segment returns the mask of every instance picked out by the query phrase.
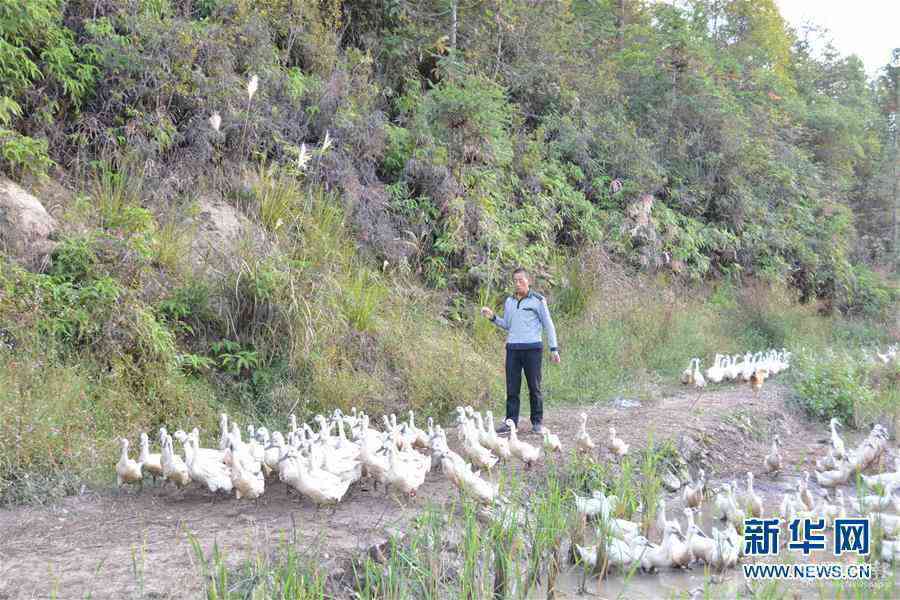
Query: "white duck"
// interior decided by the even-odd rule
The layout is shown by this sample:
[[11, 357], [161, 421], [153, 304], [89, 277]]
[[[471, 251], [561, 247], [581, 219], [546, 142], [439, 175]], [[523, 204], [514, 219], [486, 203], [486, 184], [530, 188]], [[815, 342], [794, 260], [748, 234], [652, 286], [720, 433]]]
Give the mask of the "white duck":
[[443, 456], [442, 461], [442, 468], [448, 479], [458, 487], [459, 491], [472, 497], [481, 504], [492, 504], [498, 497], [498, 489], [496, 485], [482, 478], [471, 470], [470, 466], [461, 459], [455, 459], [450, 456]]
[[555, 452], [558, 454], [562, 454], [562, 445], [558, 435], [552, 433], [549, 428], [545, 426], [543, 429], [543, 447], [546, 452]]
[[847, 482], [852, 472], [851, 467], [845, 462], [840, 462], [837, 469], [823, 472], [815, 471], [816, 482], [819, 486], [829, 488], [844, 484]]
[[900, 516], [878, 512], [874, 512], [870, 514], [873, 524], [880, 526], [884, 533], [885, 537], [895, 538], [900, 536]]
[[121, 452], [120, 458], [116, 466], [117, 484], [120, 487], [126, 483], [138, 483], [142, 485], [142, 464], [128, 457], [128, 453], [129, 441], [125, 438], [120, 438]]
[[318, 447], [312, 450], [321, 465], [323, 470], [336, 476], [343, 480], [347, 480], [351, 485], [361, 479], [363, 474], [363, 464], [360, 458], [359, 448], [351, 443], [351, 446], [356, 447], [356, 453], [348, 449], [327, 449], [322, 447]]
[[660, 497], [657, 504], [656, 526], [660, 532], [664, 532], [670, 528], [674, 529], [679, 535], [683, 535], [681, 529], [680, 523], [676, 520], [668, 520], [666, 514], [666, 503], [664, 498]]
[[163, 476], [165, 480], [173, 482], [177, 487], [182, 488], [188, 485], [191, 481], [189, 471], [186, 464], [179, 455], [174, 452], [172, 437], [164, 433], [163, 434], [161, 445], [162, 445], [161, 461], [163, 472]]
[[527, 443], [520, 440], [517, 435], [517, 429], [515, 424], [510, 418], [505, 421], [510, 430], [509, 439], [509, 444], [512, 455], [525, 463], [526, 468], [529, 468], [539, 459], [541, 451], [540, 447], [535, 447]]
[[663, 533], [662, 543], [657, 546], [651, 545], [647, 546], [641, 558], [641, 566], [642, 570], [649, 572], [657, 570], [661, 568], [667, 568], [672, 566], [672, 558], [671, 554], [672, 546], [675, 536], [679, 535], [679, 529], [669, 526]]
[[151, 453], [149, 447], [149, 436], [144, 432], [140, 433], [141, 448], [138, 460], [144, 470], [148, 471], [155, 482], [157, 478], [162, 476], [163, 472], [161, 462], [161, 453]]
[[792, 520], [798, 511], [798, 507], [799, 501], [792, 492], [786, 492], [783, 497], [781, 504], [780, 502], [779, 513], [783, 522], [788, 522]]
[[573, 494], [575, 501], [576, 511], [580, 514], [584, 515], [589, 518], [598, 516], [607, 521], [614, 510], [617, 499], [615, 495], [607, 496], [601, 491], [598, 490], [593, 492], [591, 497], [581, 497], [577, 493]]
[[254, 473], [244, 468], [240, 460], [236, 459], [230, 449], [226, 449], [225, 454], [225, 464], [230, 467], [230, 473], [232, 485], [237, 499], [247, 498], [250, 499], [257, 499], [263, 494], [265, 486], [262, 472], [260, 471]]
[[[414, 451], [405, 453], [403, 457], [399, 456], [400, 452], [391, 444], [388, 448], [389, 468], [387, 474], [387, 483], [393, 488], [398, 489], [410, 497], [414, 497], [418, 488], [425, 482], [427, 472], [430, 468], [430, 459]], [[420, 457], [425, 460], [419, 460], [411, 455]]]
[[464, 425], [463, 434], [463, 453], [476, 467], [490, 470], [498, 462], [499, 458], [493, 454], [490, 450], [481, 445], [479, 442], [475, 424], [470, 421]]
[[508, 459], [513, 456], [510, 449], [508, 440], [504, 438], [500, 437], [496, 434], [493, 415], [491, 411], [487, 411], [486, 415], [487, 421], [487, 435], [488, 437], [486, 446], [498, 456], [503, 459]]
[[587, 418], [587, 414], [583, 411], [580, 415], [581, 422], [578, 433], [576, 437], [576, 446], [580, 451], [591, 455], [596, 446], [588, 433], [586, 428]]
[[742, 523], [746, 514], [744, 510], [739, 508], [735, 495], [735, 490], [733, 484], [723, 483], [721, 491], [716, 495], [713, 513], [714, 518], [734, 523]]
[[696, 508], [700, 506], [703, 500], [703, 495], [705, 484], [705, 471], [701, 468], [699, 472], [699, 477], [696, 482], [692, 481], [685, 485], [682, 492], [682, 499], [685, 505], [690, 508]]
[[194, 428], [189, 435], [181, 430], [176, 431], [173, 436], [176, 440], [180, 442], [185, 449], [185, 458], [187, 454], [186, 447], [189, 440], [193, 441], [195, 453], [205, 460], [210, 460], [222, 462], [224, 458], [224, 452], [220, 450], [200, 447], [199, 436], [199, 428]]
[[361, 446], [360, 459], [364, 467], [366, 474], [373, 478], [377, 487], [377, 483], [387, 483], [388, 479], [387, 474], [390, 468], [389, 458], [386, 454], [387, 450], [387, 443], [378, 450], [373, 450], [371, 444], [364, 444]]
[[746, 511], [738, 506], [735, 495], [735, 486], [731, 486], [729, 496], [730, 504], [727, 516], [728, 523], [731, 525], [743, 527], [743, 523], [746, 517]]
[[813, 510], [815, 506], [815, 501], [809, 489], [810, 472], [804, 471], [804, 477], [798, 483], [798, 496], [806, 510]]
[[781, 470], [782, 458], [779, 448], [780, 441], [779, 436], [775, 435], [772, 439], [772, 444], [770, 453], [765, 456], [764, 465], [767, 473], [776, 473]]
[[741, 364], [741, 371], [739, 375], [740, 378], [743, 382], [748, 383], [756, 369], [757, 357], [748, 353]]
[[[239, 425], [232, 423], [232, 430], [228, 437], [227, 449], [231, 450], [231, 459], [240, 462], [244, 470], [254, 474], [262, 472], [262, 465], [260, 461], [254, 453], [253, 447], [242, 441]], [[259, 459], [264, 458], [264, 452], [259, 452]], [[223, 463], [226, 457], [223, 454]]]
[[318, 506], [338, 503], [344, 497], [350, 484], [349, 480], [343, 480], [339, 477], [321, 469], [310, 460], [305, 465], [303, 461], [297, 461], [297, 468], [289, 474], [289, 479], [285, 482], [311, 500]]
[[[416, 426], [414, 418], [414, 412], [411, 408], [408, 412], [408, 419], [407, 428], [413, 438], [413, 447], [427, 448], [429, 441], [428, 434], [420, 428]], [[478, 416], [480, 419], [480, 414]]]
[[862, 475], [862, 478], [866, 485], [871, 488], [877, 485], [886, 485], [889, 483], [900, 484], [900, 457], [895, 457], [895, 471], [891, 472], [887, 472], [870, 476]]
[[609, 442], [609, 448], [612, 452], [612, 453], [621, 458], [627, 455], [630, 446], [617, 436], [617, 430], [611, 426], [609, 428], [610, 437]]
[[762, 498], [754, 491], [754, 478], [753, 473], [748, 471], [747, 474], [747, 483], [746, 504], [748, 511], [748, 516], [753, 517], [762, 517], [764, 508]]
[[887, 563], [891, 563], [892, 564], [900, 560], [900, 542], [886, 540], [882, 540], [881, 555], [881, 560]]
[[220, 429], [219, 446], [219, 450], [224, 452], [224, 451], [228, 446], [229, 439], [228, 437], [230, 432], [229, 427], [229, 419], [227, 413], [220, 413], [219, 423]]
[[[640, 558], [646, 548], [650, 546], [649, 541], [642, 537], [637, 537], [629, 542], [612, 537], [605, 540], [604, 554], [610, 566], [622, 569], [630, 569], [640, 565]], [[579, 560], [591, 569], [597, 569], [598, 551], [598, 545], [584, 547], [576, 544], [575, 549]]]
[[836, 427], [839, 423], [835, 417], [830, 420], [831, 441], [834, 457], [837, 459], [841, 459], [845, 457], [845, 446], [844, 442], [837, 432]]
[[706, 379], [713, 383], [720, 383], [724, 378], [725, 374], [725, 370], [723, 366], [723, 356], [720, 354], [716, 354], [714, 360], [714, 364], [706, 370]]
[[871, 494], [863, 496], [857, 499], [850, 498], [849, 503], [851, 510], [859, 514], [864, 514], [869, 512], [886, 510], [896, 506], [896, 500], [893, 496], [893, 490], [896, 484], [892, 483], [888, 483], [885, 487], [884, 494], [880, 495]]
[[706, 385], [706, 380], [703, 375], [700, 369], [700, 359], [696, 357], [692, 378], [692, 382], [695, 387], [700, 388], [704, 388]]
[[274, 431], [271, 435], [268, 446], [265, 447], [264, 452], [263, 464], [270, 470], [273, 471], [277, 469], [278, 462], [283, 454], [286, 445], [283, 434], [278, 431]]
[[229, 468], [222, 462], [218, 460], [213, 460], [197, 452], [196, 442], [191, 436], [184, 444], [187, 465], [191, 479], [205, 485], [210, 492], [222, 491], [229, 494], [233, 488]]
[[715, 542], [695, 524], [693, 511], [689, 508], [685, 508], [683, 512], [686, 518], [686, 530], [690, 540], [690, 544], [691, 552], [697, 560], [701, 560], [707, 564], [711, 564], [714, 554], [714, 548]]
[[734, 540], [726, 533], [717, 529], [712, 530], [713, 547], [713, 551], [708, 564], [713, 567], [721, 570], [734, 567], [737, 563], [739, 558], [740, 548], [736, 546]]
[[728, 363], [724, 368], [724, 375], [726, 379], [732, 381], [738, 378], [742, 370], [742, 365], [738, 362], [739, 355], [730, 356]]
[[487, 429], [486, 430], [484, 418], [480, 412], [476, 412], [474, 416], [474, 427], [477, 434], [479, 444], [491, 450], [492, 432]]
[[694, 531], [689, 531], [687, 535], [683, 536], [679, 533], [674, 535], [670, 543], [670, 551], [671, 566], [674, 568], [689, 568], [690, 563], [694, 560], [694, 556], [692, 552], [692, 539], [694, 535]]

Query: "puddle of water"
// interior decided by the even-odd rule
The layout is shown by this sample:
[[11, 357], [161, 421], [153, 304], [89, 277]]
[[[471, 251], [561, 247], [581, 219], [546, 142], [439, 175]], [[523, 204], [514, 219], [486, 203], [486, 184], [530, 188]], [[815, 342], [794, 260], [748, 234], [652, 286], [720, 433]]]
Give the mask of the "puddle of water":
[[[691, 590], [703, 589], [706, 579], [702, 566], [689, 571], [673, 570], [662, 570], [656, 574], [643, 574], [638, 571], [629, 578], [619, 574], [612, 574], [602, 581], [595, 576], [589, 576], [585, 583], [585, 587], [588, 592], [602, 598], [637, 600], [654, 600], [662, 598], [681, 598], [690, 597]], [[559, 580], [559, 598], [579, 598], [577, 591], [583, 577], [581, 567], [576, 567], [561, 573]], [[735, 597], [740, 583], [737, 570], [725, 574], [725, 582], [710, 588], [712, 597]], [[588, 598], [592, 596], [586, 595], [579, 597]]]
[[[646, 574], [637, 570], [629, 576], [613, 569], [602, 582], [595, 574], [589, 574], [585, 580], [582, 566], [568, 566], [559, 576], [557, 582], [558, 598], [594, 598], [640, 600], [679, 598], [691, 598], [691, 593], [697, 591], [697, 598], [703, 598], [703, 588], [708, 585], [708, 593], [711, 598], [752, 597], [740, 565], [721, 574], [708, 573], [704, 565], [697, 561], [691, 570], [663, 569], [653, 574]], [[755, 480], [755, 490], [763, 499], [768, 517], [777, 516], [784, 492], [795, 492], [800, 477], [783, 475], [773, 479], [764, 477]], [[836, 593], [836, 582], [824, 581], [818, 584], [793, 582], [779, 579], [776, 597], [784, 596], [797, 599], [832, 598]], [[831, 554], [833, 539], [833, 529], [826, 531], [826, 551], [814, 552], [807, 558], [800, 552], [782, 547], [777, 556], [767, 558], [764, 562], [778, 563], [832, 563], [841, 561]], [[700, 515], [695, 517], [702, 530], [710, 534], [713, 528], [724, 528], [724, 523], [712, 518], [714, 498], [704, 502]], [[668, 495], [667, 519], [677, 518], [684, 528], [685, 521], [679, 495]], [[810, 488], [818, 501], [826, 492], [812, 481]], [[874, 567], [875, 572], [892, 573], [892, 566]], [[844, 487], [845, 497], [853, 497], [856, 492], [853, 487]], [[788, 542], [787, 532], [782, 527], [780, 540], [782, 544]], [[653, 528], [650, 539], [658, 544], [660, 535]], [[532, 593], [531, 598], [546, 598], [546, 591]], [[577, 594], [583, 580], [588, 595]], [[897, 592], [893, 597], [900, 598], [900, 580], [894, 588]], [[762, 562], [743, 557], [741, 563]], [[741, 493], [745, 491], [745, 481], [739, 481]], [[588, 545], [595, 543], [589, 535]], [[854, 556], [847, 563], [857, 562]], [[759, 582], [760, 587], [768, 582]]]

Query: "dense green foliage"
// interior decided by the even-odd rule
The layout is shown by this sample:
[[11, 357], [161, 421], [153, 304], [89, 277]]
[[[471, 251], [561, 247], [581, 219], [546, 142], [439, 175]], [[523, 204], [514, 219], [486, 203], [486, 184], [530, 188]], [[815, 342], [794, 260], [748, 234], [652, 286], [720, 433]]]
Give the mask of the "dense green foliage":
[[[328, 131], [333, 147], [310, 164], [305, 180], [337, 185], [366, 246], [381, 257], [423, 271], [432, 284], [468, 291], [497, 284], [512, 263], [547, 269], [559, 247], [601, 240], [630, 261], [637, 255], [695, 277], [741, 273], [790, 277], [807, 298], [823, 298], [845, 312], [883, 311], [888, 293], [866, 266], [896, 262], [894, 229], [896, 138], [897, 65], [870, 83], [858, 58], [811, 51], [817, 31], [791, 32], [770, 0], [689, 1], [678, 4], [571, 0], [546, 6], [504, 1], [460, 7], [456, 48], [449, 48], [442, 1], [307, 3], [229, 0], [178, 7], [167, 1], [136, 3], [112, 1], [97, 5], [43, 1], [2, 4], [2, 121], [8, 125], [5, 158], [11, 165], [40, 167], [46, 154], [79, 173], [93, 161], [129, 158], [132, 164], [153, 163], [153, 199], [163, 205], [202, 186], [225, 193], [236, 186], [246, 159], [292, 165], [302, 144], [319, 145]], [[654, 193], [651, 241], [636, 235], [627, 208], [643, 193]], [[252, 74], [260, 76], [260, 92], [248, 101], [244, 87]], [[207, 121], [214, 110], [222, 114], [222, 127], [214, 131]]]
[[30, 0], [26, 2], [3, 0], [0, 4], [0, 167], [10, 167], [15, 171], [44, 172], [52, 163], [48, 153], [48, 140], [32, 133], [36, 128], [53, 128], [62, 121], [78, 117], [78, 108], [91, 91], [98, 71], [93, 62], [96, 58], [92, 44], [77, 44], [75, 33], [64, 25], [59, 0]]
[[891, 421], [896, 417], [895, 407], [900, 399], [900, 367], [895, 363], [887, 365], [872, 361], [860, 353], [852, 353], [828, 351], [820, 353], [805, 353], [800, 355], [796, 369], [792, 376], [798, 402], [809, 413], [824, 420], [833, 417], [839, 418], [842, 422], [858, 426], [868, 425], [879, 420], [887, 420], [893, 428], [897, 425]]

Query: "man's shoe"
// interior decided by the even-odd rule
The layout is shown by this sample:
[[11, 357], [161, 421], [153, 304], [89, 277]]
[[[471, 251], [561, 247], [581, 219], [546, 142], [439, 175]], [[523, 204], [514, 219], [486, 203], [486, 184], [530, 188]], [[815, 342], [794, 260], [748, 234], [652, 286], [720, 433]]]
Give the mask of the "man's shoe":
[[538, 424], [533, 424], [531, 432], [535, 434], [543, 434], [543, 429], [541, 423], [536, 423]]
[[504, 423], [497, 427], [495, 431], [497, 435], [507, 435], [510, 433], [510, 429], [508, 425]]

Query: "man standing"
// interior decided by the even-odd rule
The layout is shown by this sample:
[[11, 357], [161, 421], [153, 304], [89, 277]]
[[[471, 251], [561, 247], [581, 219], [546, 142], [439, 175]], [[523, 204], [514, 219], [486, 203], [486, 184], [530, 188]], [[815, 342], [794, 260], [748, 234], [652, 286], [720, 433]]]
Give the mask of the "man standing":
[[[517, 268], [513, 273], [515, 295], [506, 298], [504, 305], [503, 316], [499, 318], [489, 307], [482, 307], [481, 314], [500, 327], [508, 331], [506, 347], [506, 383], [507, 393], [506, 418], [511, 420], [518, 426], [520, 403], [521, 376], [524, 371], [529, 393], [532, 433], [542, 434], [542, 395], [540, 387], [543, 346], [542, 341], [542, 330], [546, 329], [553, 363], [560, 363], [555, 329], [544, 297], [529, 289], [529, 276], [525, 269]], [[505, 423], [497, 428], [497, 433], [504, 434], [509, 432], [509, 428]]]

